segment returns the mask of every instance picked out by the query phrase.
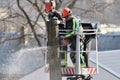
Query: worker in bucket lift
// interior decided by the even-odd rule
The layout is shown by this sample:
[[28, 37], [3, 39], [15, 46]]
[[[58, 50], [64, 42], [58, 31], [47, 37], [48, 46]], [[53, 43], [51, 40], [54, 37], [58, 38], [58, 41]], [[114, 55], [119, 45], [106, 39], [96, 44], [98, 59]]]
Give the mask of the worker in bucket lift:
[[50, 20], [56, 18], [59, 20], [56, 20], [56, 24], [59, 24], [63, 22], [63, 20], [60, 14], [56, 9], [55, 11], [55, 4], [52, 0], [51, 2], [46, 2], [45, 5], [45, 12], [48, 13], [48, 19]]
[[[60, 13], [56, 10], [55, 11], [55, 6], [53, 1], [49, 2], [46, 2], [45, 5], [45, 10], [47, 14], [48, 12], [48, 19], [51, 20], [51, 19], [54, 20], [55, 24], [58, 24], [59, 28], [59, 41], [60, 48], [59, 46], [60, 50], [65, 51], [67, 50], [67, 46], [63, 46], [63, 44], [61, 47], [61, 37], [60, 36], [63, 36], [65, 34], [60, 34], [60, 33], [64, 33], [65, 32], [60, 30], [62, 29], [63, 31], [64, 27], [63, 19]], [[61, 66], [63, 66], [67, 65], [66, 59], [66, 55], [63, 55], [66, 53], [64, 52], [59, 53], [61, 54]]]
[[[63, 38], [63, 44], [68, 43], [66, 45], [70, 44], [71, 51], [76, 51], [76, 37], [75, 33], [77, 29], [80, 29], [81, 32], [83, 28], [82, 27], [79, 20], [72, 16], [72, 12], [71, 9], [67, 8], [64, 8], [62, 12], [62, 16], [65, 20], [65, 24], [66, 22], [65, 26], [65, 30], [67, 30], [66, 33], [65, 37], [64, 35]], [[84, 55], [83, 57], [83, 52], [81, 52], [80, 55], [81, 63], [81, 67], [86, 67], [85, 60]], [[70, 55], [71, 61], [72, 59], [73, 64], [75, 64], [76, 57], [75, 56], [75, 52], [71, 52]], [[81, 35], [80, 44], [80, 50], [82, 51], [84, 47], [83, 42], [83, 35]]]

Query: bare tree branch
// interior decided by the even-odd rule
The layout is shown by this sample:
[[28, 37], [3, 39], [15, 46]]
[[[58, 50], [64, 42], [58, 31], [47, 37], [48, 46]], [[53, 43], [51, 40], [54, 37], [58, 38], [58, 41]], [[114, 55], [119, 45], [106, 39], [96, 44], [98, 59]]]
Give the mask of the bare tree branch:
[[72, 1], [68, 6], [68, 8], [72, 9], [75, 4], [77, 1], [78, 0], [72, 0]]
[[41, 9], [39, 7], [37, 3], [33, 3], [32, 1], [28, 0], [27, 1], [31, 4], [32, 4], [35, 9], [39, 12], [42, 18], [45, 22], [46, 25], [47, 22], [43, 14]]
[[[20, 39], [26, 36], [31, 36], [33, 34], [25, 34], [27, 35], [23, 35], [18, 37], [11, 38], [7, 38], [1, 41], [0, 40], [0, 44], [2, 44], [6, 42], [7, 41]], [[45, 38], [44, 36], [37, 34], [38, 37]]]
[[57, 11], [61, 6], [63, 2], [60, 0], [55, 0], [56, 8]]
[[34, 31], [34, 26], [31, 22], [30, 18], [29, 17], [25, 11], [20, 5], [20, 1], [18, 0], [17, 0], [17, 4], [19, 8], [24, 14], [27, 20], [29, 25], [31, 28], [35, 38], [39, 46], [41, 46], [41, 44], [38, 37], [37, 36], [35, 29]]

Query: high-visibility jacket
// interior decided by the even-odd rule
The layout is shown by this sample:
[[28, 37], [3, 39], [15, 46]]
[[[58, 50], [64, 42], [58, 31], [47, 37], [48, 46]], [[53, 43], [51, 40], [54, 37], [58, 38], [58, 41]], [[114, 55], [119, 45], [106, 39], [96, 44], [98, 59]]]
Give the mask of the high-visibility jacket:
[[[74, 17], [72, 17], [72, 18], [66, 21], [65, 29], [67, 30], [71, 30], [70, 31], [66, 31], [66, 33], [65, 37], [68, 38], [72, 36], [75, 36], [75, 33], [77, 29], [80, 29], [80, 31], [84, 31], [83, 30], [82, 26], [79, 20]], [[83, 35], [80, 36], [83, 37]]]
[[[65, 26], [66, 30], [70, 30], [71, 31], [66, 31], [66, 33], [65, 37], [69, 39], [71, 43], [71, 45], [72, 45], [75, 47], [72, 49], [77, 50], [75, 49], [74, 48], [76, 48], [76, 35], [75, 34], [77, 29], [80, 29], [80, 31], [84, 31], [83, 30], [82, 26], [79, 20], [73, 17], [72, 18], [66, 21], [66, 25]], [[81, 67], [86, 67], [85, 60], [85, 59], [82, 52], [80, 53], [81, 63]], [[83, 51], [84, 47], [83, 49], [84, 45], [82, 44], [80, 44], [81, 51]], [[79, 35], [81, 36], [81, 40], [84, 36], [83, 34]], [[72, 60], [76, 60], [72, 58], [75, 58], [76, 58], [74, 54], [74, 57], [70, 57], [73, 59]], [[71, 41], [73, 41], [74, 39], [75, 43]], [[71, 54], [72, 54], [72, 53], [71, 52]], [[75, 61], [73, 61], [73, 62], [74, 62]]]

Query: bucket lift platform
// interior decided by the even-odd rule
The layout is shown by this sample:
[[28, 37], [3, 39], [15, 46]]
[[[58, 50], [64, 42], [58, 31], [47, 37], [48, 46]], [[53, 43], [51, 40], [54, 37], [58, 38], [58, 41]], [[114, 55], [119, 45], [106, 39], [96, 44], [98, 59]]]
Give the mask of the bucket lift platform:
[[[67, 80], [79, 80], [77, 79], [82, 80], [90, 80], [91, 76], [90, 75], [99, 73], [98, 72], [98, 30], [97, 26], [98, 28], [98, 23], [92, 23], [94, 24], [90, 23], [81, 23], [83, 28], [83, 32], [81, 34], [80, 30], [77, 30], [76, 33], [77, 38], [76, 43], [76, 51], [74, 51], [76, 54], [76, 63], [75, 67], [68, 67], [70, 66], [65, 67], [61, 67], [62, 78], [63, 77], [68, 77]], [[96, 66], [92, 67], [90, 66], [85, 68], [81, 68], [80, 59], [80, 52], [88, 53], [87, 54], [87, 58], [88, 56], [90, 52], [91, 54], [92, 52], [95, 53], [96, 57]], [[87, 44], [89, 44], [89, 42], [93, 39], [95, 39], [95, 42], [96, 46], [95, 44], [96, 49], [93, 51], [85, 49], [87, 48]], [[85, 35], [85, 40], [83, 41], [85, 41], [84, 46], [84, 48], [85, 46], [84, 51], [80, 51], [80, 44], [79, 46], [80, 42], [80, 35], [83, 34]], [[88, 57], [87, 59], [87, 62], [89, 62], [89, 58]], [[71, 51], [65, 51], [65, 52], [69, 53]], [[84, 78], [86, 77], [87, 74], [87, 78], [90, 78], [88, 79]], [[89, 65], [91, 64], [86, 63]], [[63, 52], [63, 51], [59, 51], [62, 52]]]

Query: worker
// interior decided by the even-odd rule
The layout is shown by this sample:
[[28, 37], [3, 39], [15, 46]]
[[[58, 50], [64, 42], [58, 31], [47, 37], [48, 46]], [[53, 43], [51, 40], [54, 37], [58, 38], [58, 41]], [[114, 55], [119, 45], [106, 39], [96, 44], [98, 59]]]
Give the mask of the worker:
[[[77, 29], [80, 29], [82, 31], [83, 28], [82, 27], [78, 19], [72, 16], [72, 12], [71, 9], [67, 8], [64, 8], [62, 12], [62, 16], [65, 20], [65, 24], [66, 22], [65, 26], [65, 30], [67, 30], [66, 33], [66, 35], [62, 38], [67, 39], [68, 39], [70, 43], [70, 47], [72, 51], [76, 51], [76, 37], [75, 33]], [[85, 59], [82, 52], [81, 52], [80, 55], [81, 63], [81, 67], [86, 67], [85, 60]], [[70, 55], [71, 59], [73, 63], [74, 65], [75, 63], [76, 57], [75, 56], [75, 52], [71, 52]], [[83, 35], [81, 35], [80, 45], [81, 51], [82, 51], [84, 46], [83, 43]]]
[[[64, 25], [62, 16], [61, 16], [60, 12], [59, 12], [56, 10], [55, 9], [54, 2], [52, 1], [50, 2], [46, 2], [45, 6], [45, 10], [47, 14], [48, 12], [48, 19], [51, 20], [51, 19], [54, 20], [55, 24], [58, 24], [59, 28], [59, 45], [60, 45], [59, 47], [61, 51], [66, 51], [67, 50], [67, 46], [63, 45], [61, 45], [61, 38], [60, 36], [63, 36], [64, 34], [63, 35], [64, 31], [60, 31], [64, 29]], [[62, 52], [60, 53], [61, 57], [61, 66], [64, 67], [67, 65], [67, 57], [65, 56], [67, 56], [65, 52]], [[61, 33], [62, 33], [62, 34], [61, 35]]]
[[45, 12], [48, 13], [48, 18], [49, 20], [55, 18], [55, 17], [58, 18], [57, 22], [58, 20], [57, 24], [61, 24], [59, 23], [62, 22], [63, 19], [62, 18], [60, 14], [56, 9], [55, 11], [55, 7], [54, 2], [46, 2], [45, 5]]

